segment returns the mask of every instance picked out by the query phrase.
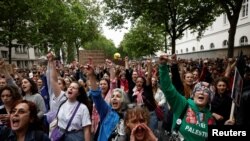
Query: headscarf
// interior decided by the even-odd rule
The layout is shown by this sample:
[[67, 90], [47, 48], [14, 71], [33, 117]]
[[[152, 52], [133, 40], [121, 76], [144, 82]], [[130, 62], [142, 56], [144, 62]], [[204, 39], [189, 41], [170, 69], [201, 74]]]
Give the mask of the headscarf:
[[197, 91], [202, 91], [206, 92], [209, 96], [209, 101], [210, 103], [215, 93], [214, 91], [214, 87], [209, 84], [210, 83], [204, 82], [199, 82], [194, 86], [192, 94], [192, 97], [194, 97], [194, 95], [196, 92]]

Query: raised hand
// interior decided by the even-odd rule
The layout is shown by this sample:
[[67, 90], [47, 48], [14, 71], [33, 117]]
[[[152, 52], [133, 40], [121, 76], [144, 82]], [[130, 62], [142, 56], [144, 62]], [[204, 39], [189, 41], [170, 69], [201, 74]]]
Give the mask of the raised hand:
[[152, 131], [145, 123], [140, 123], [142, 124], [139, 124], [135, 127], [132, 129], [130, 137], [130, 141], [134, 141], [136, 140], [136, 136], [137, 130], [143, 130], [143, 131], [145, 135], [144, 140], [147, 141], [157, 141], [157, 139]]
[[125, 62], [128, 62], [129, 60], [128, 56], [125, 57]]
[[175, 64], [177, 63], [177, 55], [175, 54], [174, 53], [171, 57], [171, 62]]
[[107, 59], [106, 58], [105, 62], [109, 68], [113, 67], [113, 62], [111, 60]]
[[168, 62], [170, 59], [169, 60], [168, 55], [164, 54], [165, 55], [161, 55], [159, 58], [159, 62], [160, 64], [164, 64]]
[[50, 51], [47, 55], [47, 58], [49, 62], [53, 61], [54, 57], [52, 53]]

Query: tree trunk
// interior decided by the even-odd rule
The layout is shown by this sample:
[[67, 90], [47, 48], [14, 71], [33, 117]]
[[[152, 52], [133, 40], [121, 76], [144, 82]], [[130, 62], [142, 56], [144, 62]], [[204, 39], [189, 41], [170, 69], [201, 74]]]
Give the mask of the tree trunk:
[[234, 57], [234, 45], [236, 30], [236, 26], [238, 25], [232, 24], [230, 27], [229, 31], [228, 44], [228, 52], [227, 57], [230, 58]]
[[167, 52], [167, 48], [168, 50], [167, 43], [167, 32], [165, 32], [165, 36], [164, 37], [165, 41], [164, 48], [165, 46], [164, 51], [166, 54]]
[[79, 48], [77, 44], [76, 46], [76, 51], [77, 55], [77, 59], [78, 63], [80, 58], [79, 57]]
[[175, 54], [176, 42], [176, 37], [174, 35], [171, 39], [172, 53], [173, 54]]
[[12, 62], [12, 54], [11, 56], [12, 52], [12, 47], [11, 38], [9, 41], [9, 47], [8, 45], [9, 52], [8, 56], [9, 62], [10, 65]]

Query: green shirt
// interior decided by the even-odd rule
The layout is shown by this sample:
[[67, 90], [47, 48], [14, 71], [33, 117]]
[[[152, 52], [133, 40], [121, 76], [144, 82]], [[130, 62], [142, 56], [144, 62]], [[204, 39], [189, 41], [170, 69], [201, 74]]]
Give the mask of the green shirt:
[[182, 112], [185, 107], [186, 104], [188, 104], [188, 108], [182, 120], [181, 127], [180, 125], [179, 131], [182, 135], [183, 136], [185, 141], [205, 141], [208, 136], [208, 125], [213, 124], [214, 124], [214, 121], [211, 113], [208, 108], [205, 108], [201, 110], [199, 108], [194, 102], [192, 99], [187, 99], [179, 93], [173, 85], [169, 76], [169, 71], [167, 65], [161, 65], [159, 70], [160, 74], [160, 82], [161, 88], [172, 109], [173, 113], [173, 123], [172, 128], [174, 128], [175, 123], [176, 125], [176, 120], [178, 119]]

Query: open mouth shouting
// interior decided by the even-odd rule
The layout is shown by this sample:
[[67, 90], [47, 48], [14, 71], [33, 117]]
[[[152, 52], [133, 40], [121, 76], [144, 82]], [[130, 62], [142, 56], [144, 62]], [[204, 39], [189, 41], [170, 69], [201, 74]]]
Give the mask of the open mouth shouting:
[[198, 95], [198, 99], [199, 101], [203, 101], [205, 98], [203, 94], [199, 94], [201, 95]]
[[117, 100], [113, 100], [112, 103], [112, 108], [115, 109], [119, 109], [120, 107], [120, 105], [118, 101]]
[[18, 128], [20, 124], [20, 119], [18, 118], [12, 118], [11, 121], [11, 125], [13, 129]]

